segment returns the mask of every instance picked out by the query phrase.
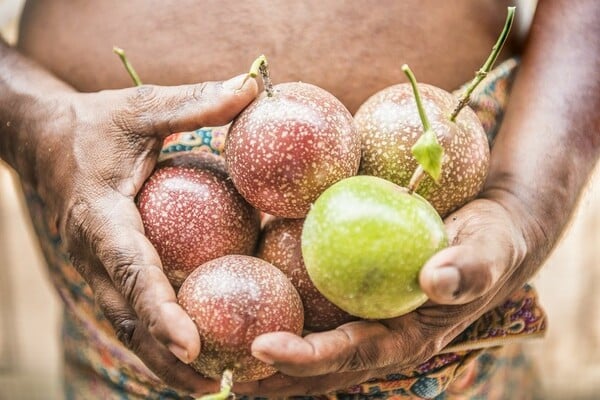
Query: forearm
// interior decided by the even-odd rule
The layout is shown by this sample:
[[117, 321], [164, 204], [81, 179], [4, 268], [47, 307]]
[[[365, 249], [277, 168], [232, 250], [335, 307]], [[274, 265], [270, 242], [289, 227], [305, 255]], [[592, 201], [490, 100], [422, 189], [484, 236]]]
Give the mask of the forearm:
[[518, 202], [526, 207], [522, 211], [529, 214], [538, 223], [524, 227], [524, 234], [530, 241], [529, 248], [538, 250], [527, 255], [531, 265], [538, 265], [557, 240], [575, 207], [580, 194], [600, 154], [600, 82], [598, 74], [600, 70], [600, 7], [595, 0], [577, 2], [561, 1], [540, 1], [521, 67], [511, 95], [509, 107], [492, 154], [492, 162], [485, 196], [495, 196], [508, 203]]
[[28, 178], [33, 183], [33, 168], [40, 151], [54, 151], [51, 146], [45, 149], [39, 148], [37, 144], [39, 137], [46, 127], [50, 126], [64, 114], [66, 108], [61, 101], [61, 96], [73, 89], [12, 48], [0, 37], [0, 158], [14, 168], [20, 176]]

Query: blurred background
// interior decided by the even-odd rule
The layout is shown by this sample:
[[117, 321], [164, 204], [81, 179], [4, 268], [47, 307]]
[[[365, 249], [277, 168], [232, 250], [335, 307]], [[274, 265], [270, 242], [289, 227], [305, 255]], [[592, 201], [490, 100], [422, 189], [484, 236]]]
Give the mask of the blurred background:
[[[539, 370], [545, 399], [600, 399], [600, 258], [600, 166], [585, 192], [576, 215], [561, 242], [534, 281], [549, 317], [549, 329], [545, 338], [527, 342], [526, 348]], [[60, 304], [55, 292], [48, 282], [46, 269], [22, 203], [22, 195], [15, 187], [15, 177], [0, 160], [0, 400], [39, 399], [52, 400], [61, 398]], [[16, 39], [17, 17], [22, 6], [22, 0], [0, 0], [0, 30], [4, 38], [12, 42]]]

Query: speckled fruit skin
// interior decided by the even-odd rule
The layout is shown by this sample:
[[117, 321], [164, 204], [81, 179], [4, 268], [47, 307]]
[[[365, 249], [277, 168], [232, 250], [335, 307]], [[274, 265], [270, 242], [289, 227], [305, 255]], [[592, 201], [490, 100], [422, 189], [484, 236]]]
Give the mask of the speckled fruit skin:
[[137, 202], [142, 219], [146, 235], [158, 251], [166, 275], [174, 287], [179, 287], [186, 277], [200, 264], [227, 254], [252, 254], [255, 249], [260, 231], [260, 215], [236, 190], [228, 176], [223, 158], [207, 153], [199, 152], [178, 155], [159, 163], [157, 168], [145, 183], [138, 195]]
[[[475, 197], [481, 190], [487, 175], [490, 157], [488, 140], [477, 116], [470, 108], [466, 107], [461, 111], [455, 122], [450, 121], [450, 115], [459, 102], [453, 95], [443, 90], [427, 84], [419, 84], [419, 89], [428, 118], [445, 152], [442, 168], [442, 175], [438, 186], [428, 175], [419, 186], [417, 192], [429, 201], [443, 217]], [[423, 131], [411, 86], [407, 83], [389, 87], [375, 94], [364, 103], [355, 114], [354, 122], [362, 139], [362, 159], [359, 173], [381, 177], [402, 186], [407, 186], [418, 164], [411, 153], [411, 148]]]
[[256, 337], [264, 333], [280, 331], [285, 331], [300, 334], [303, 326], [303, 312], [301, 300], [296, 290], [285, 275], [278, 269], [265, 261], [254, 257], [238, 255], [229, 255], [208, 262], [200, 266], [185, 280], [178, 293], [178, 302], [191, 317], [197, 327], [201, 338], [202, 348], [200, 356], [190, 365], [203, 375], [218, 380], [226, 369], [232, 369], [234, 381], [238, 382], [258, 380], [274, 374], [277, 370], [251, 356], [251, 344]]
[[333, 329], [343, 324], [357, 319], [339, 308], [329, 301], [319, 292], [310, 279], [307, 272], [303, 261], [301, 249], [301, 236], [304, 219], [291, 219], [275, 218], [268, 221], [264, 227], [258, 246], [257, 256], [274, 265], [286, 274], [300, 295], [304, 308], [304, 329], [311, 331], [321, 331]]
[[305, 221], [302, 234], [302, 253], [309, 276], [317, 288], [332, 302], [349, 313], [367, 319], [381, 319], [395, 317], [413, 310], [425, 302], [427, 298], [420, 288], [418, 282], [418, 275], [422, 266], [434, 253], [447, 246], [447, 236], [443, 222], [433, 207], [419, 195], [409, 194], [407, 190], [383, 179], [371, 176], [356, 176], [338, 182], [324, 192], [314, 204]]
[[277, 216], [289, 218], [303, 218], [309, 210], [310, 205], [322, 191], [339, 180], [356, 174], [360, 163], [360, 139], [354, 127], [351, 115], [341, 102], [328, 92], [314, 85], [298, 82], [275, 85], [273, 97], [269, 97], [264, 93], [240, 114], [230, 128], [224, 150], [231, 177], [237, 189], [249, 202], [262, 211]]

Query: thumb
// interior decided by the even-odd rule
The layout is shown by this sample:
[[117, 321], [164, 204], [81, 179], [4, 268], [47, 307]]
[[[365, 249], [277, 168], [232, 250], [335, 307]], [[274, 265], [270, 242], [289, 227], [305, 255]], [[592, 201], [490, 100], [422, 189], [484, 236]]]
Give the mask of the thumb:
[[446, 218], [446, 226], [452, 246], [442, 250], [430, 258], [420, 271], [419, 280], [421, 287], [431, 300], [440, 304], [464, 304], [484, 295], [497, 286], [500, 280], [509, 279], [505, 276], [511, 273], [525, 258], [527, 247], [519, 225], [515, 223], [515, 218], [500, 205], [488, 200], [476, 200]]
[[452, 246], [439, 252], [429, 259], [420, 272], [419, 281], [421, 287], [430, 299], [439, 304], [463, 304], [469, 302], [486, 293], [497, 283], [502, 272], [506, 268], [500, 257], [495, 257], [486, 251], [486, 247], [478, 246], [474, 242]]
[[125, 130], [138, 134], [163, 138], [172, 133], [189, 131], [208, 126], [220, 126], [225, 125], [235, 118], [258, 94], [258, 85], [255, 79], [250, 77], [246, 73], [222, 82], [207, 82], [189, 85], [171, 86], [144, 85], [128, 89], [126, 115], [119, 119], [123, 124]]

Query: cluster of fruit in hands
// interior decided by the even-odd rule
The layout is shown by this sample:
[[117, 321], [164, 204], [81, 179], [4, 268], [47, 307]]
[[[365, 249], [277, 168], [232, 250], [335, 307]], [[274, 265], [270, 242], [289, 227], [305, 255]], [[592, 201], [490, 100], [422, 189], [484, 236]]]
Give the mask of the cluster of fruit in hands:
[[511, 27], [514, 9], [509, 9], [506, 25], [491, 54], [461, 99], [432, 85], [418, 84], [407, 65], [402, 67], [410, 83], [397, 84], [375, 94], [362, 105], [353, 117], [336, 97], [314, 85], [297, 82], [272, 85], [264, 55], [255, 61], [248, 76], [262, 76], [265, 89], [231, 124], [222, 157], [207, 153], [183, 153], [160, 163], [136, 197], [147, 236], [159, 252], [167, 276], [178, 292], [178, 301], [195, 322], [202, 341], [202, 353], [191, 365], [204, 375], [216, 379], [226, 374], [227, 380], [248, 381], [266, 378], [276, 370], [251, 356], [250, 347], [253, 339], [264, 332], [285, 331], [296, 333], [327, 330], [356, 319], [379, 319], [395, 317], [414, 310], [427, 300], [418, 283], [419, 270], [433, 254], [448, 245], [442, 218], [480, 193], [489, 165], [489, 142], [475, 113], [466, 104], [473, 89], [491, 68]]

